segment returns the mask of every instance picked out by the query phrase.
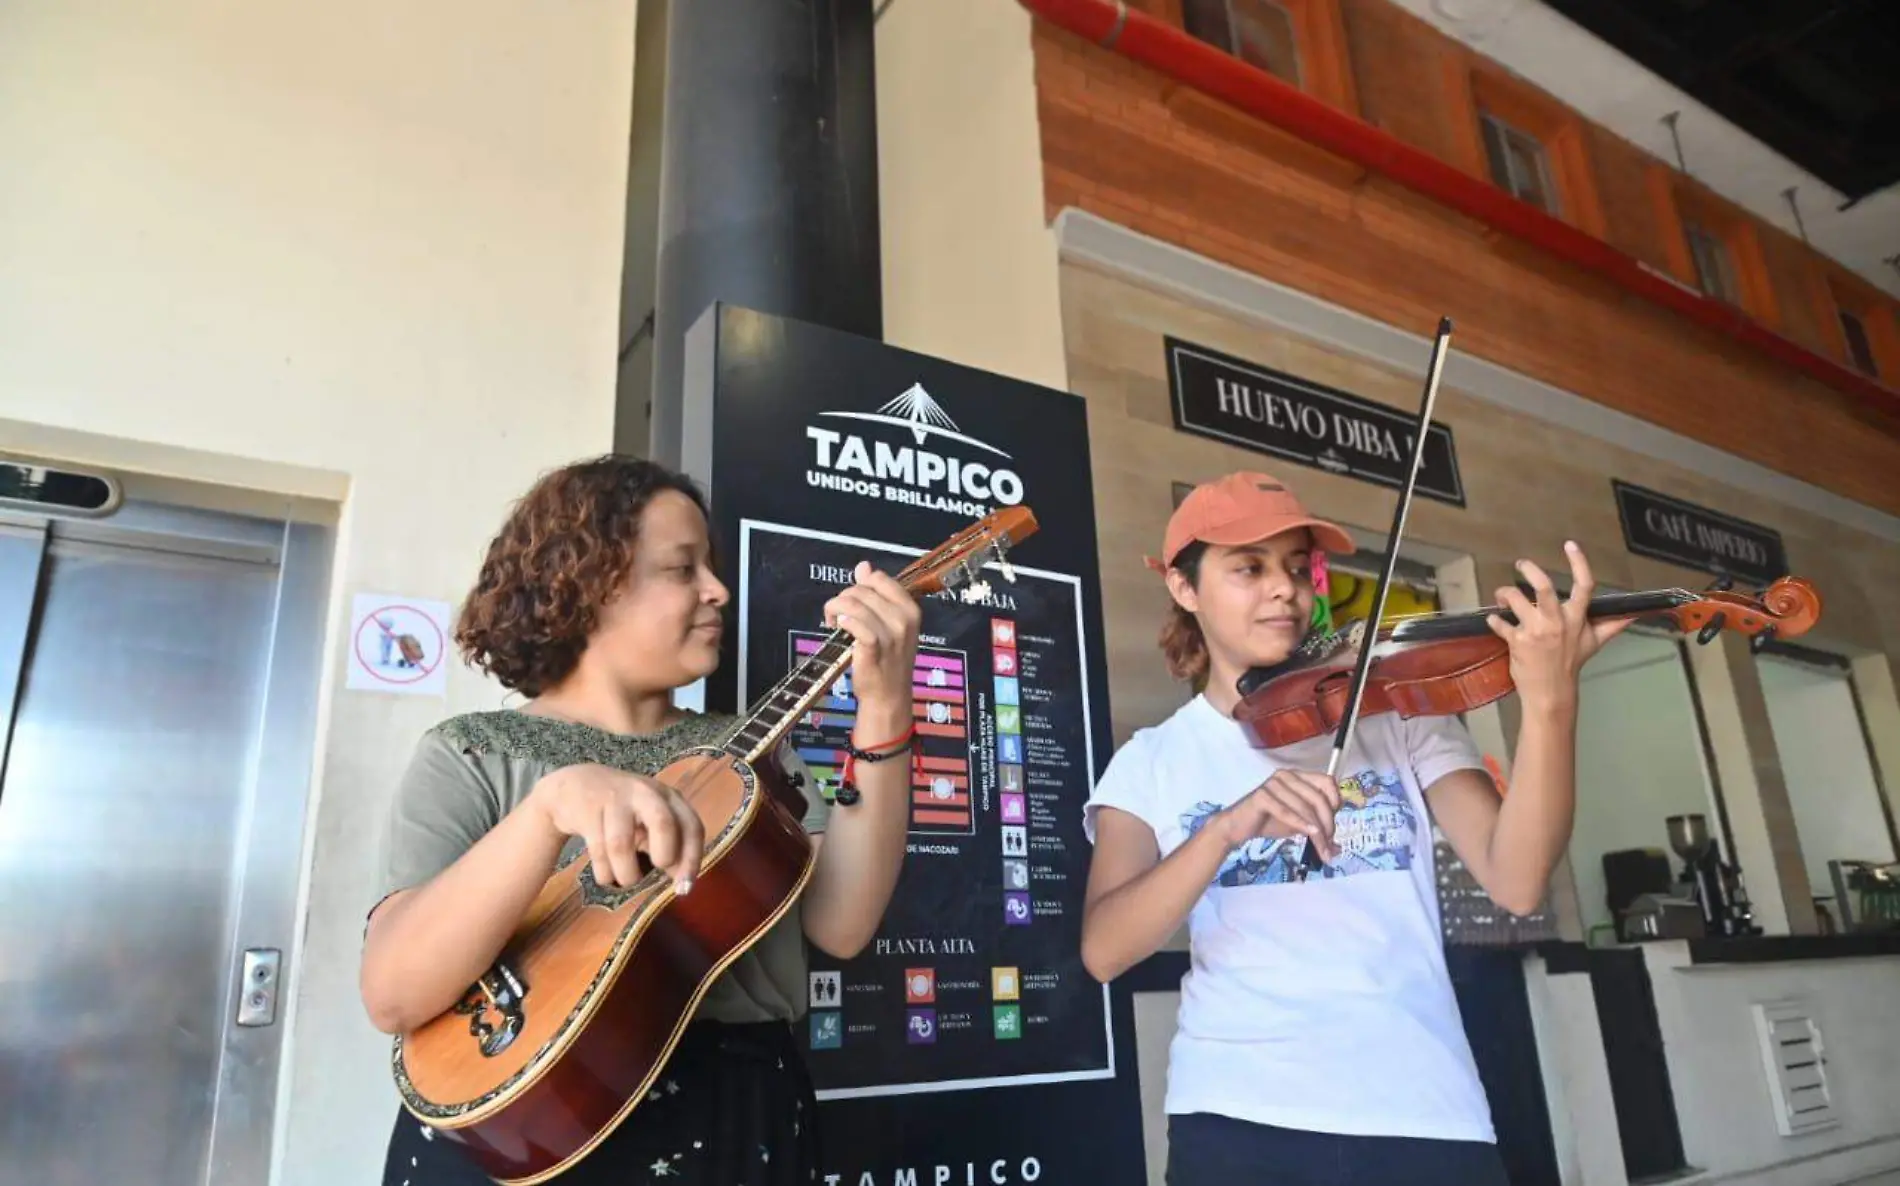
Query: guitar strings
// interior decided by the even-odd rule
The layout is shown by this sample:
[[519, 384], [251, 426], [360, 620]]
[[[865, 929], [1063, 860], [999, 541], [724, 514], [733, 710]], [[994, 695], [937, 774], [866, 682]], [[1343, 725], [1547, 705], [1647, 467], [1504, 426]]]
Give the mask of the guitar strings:
[[[793, 667], [758, 699], [741, 724], [726, 743], [727, 747], [749, 734], [761, 714], [810, 669], [809, 686], [798, 694], [802, 698], [817, 690], [825, 670], [844, 655], [826, 659], [826, 652], [844, 642], [847, 653], [853, 641], [847, 631], [834, 628], [813, 653]], [[579, 876], [582, 865], [597, 865], [593, 854], [584, 850], [572, 863], [577, 869], [572, 883], [538, 923], [534, 935], [520, 947], [515, 958], [524, 960], [542, 952], [585, 918], [586, 898]], [[714, 759], [705, 760], [687, 783], [672, 788], [691, 807], [719, 768]], [[934, 561], [935, 553], [912, 560], [894, 578], [907, 586], [915, 574], [928, 568], [939, 568], [950, 560]], [[955, 553], [964, 538], [981, 531], [980, 525], [960, 532], [936, 552]], [[981, 537], [985, 544], [994, 539], [984, 530]], [[766, 729], [767, 738], [779, 727]], [[809, 709], [807, 705], [797, 708], [800, 714]], [[616, 887], [615, 893], [632, 887]], [[599, 882], [598, 867], [594, 875]]]
[[[746, 736], [757, 722], [759, 715], [810, 670], [810, 686], [799, 693], [801, 697], [817, 690], [819, 678], [834, 660], [826, 659], [826, 651], [851, 638], [845, 630], [833, 630], [820, 644], [817, 650], [790, 670], [755, 702], [755, 707], [728, 741], [728, 745]], [[570, 931], [585, 914], [586, 900], [577, 869], [574, 881], [540, 922], [533, 937], [521, 947], [517, 958], [527, 958], [545, 950], [547, 946]], [[689, 806], [694, 806], [697, 795], [706, 788], [718, 767], [709, 759], [695, 773], [689, 783], [672, 787]], [[593, 854], [584, 852], [574, 863], [596, 864]], [[617, 892], [632, 887], [616, 887], [608, 892]], [[597, 866], [594, 874], [598, 883], [600, 874]]]

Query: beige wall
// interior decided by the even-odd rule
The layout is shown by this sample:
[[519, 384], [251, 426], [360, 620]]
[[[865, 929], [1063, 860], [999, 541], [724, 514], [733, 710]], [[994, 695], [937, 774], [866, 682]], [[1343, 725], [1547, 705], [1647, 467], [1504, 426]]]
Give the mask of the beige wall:
[[1030, 16], [1013, 0], [964, 3], [931, 0], [892, 4], [877, 24], [878, 145], [885, 340], [893, 345], [1058, 389], [1066, 387], [1054, 237], [1045, 219]]
[[447, 712], [497, 704], [496, 688], [455, 670], [446, 702], [343, 691], [341, 632], [350, 594], [367, 589], [458, 601], [505, 506], [542, 469], [609, 445], [635, 0], [578, 5], [475, 3], [329, 4], [11, 0], [0, 16], [0, 448], [341, 503], [317, 788], [308, 831], [304, 938], [291, 963], [289, 1106], [280, 1111], [282, 1183], [374, 1182], [395, 1104], [383, 1039], [367, 1025], [354, 993], [361, 919], [373, 900], [385, 801], [418, 733]]

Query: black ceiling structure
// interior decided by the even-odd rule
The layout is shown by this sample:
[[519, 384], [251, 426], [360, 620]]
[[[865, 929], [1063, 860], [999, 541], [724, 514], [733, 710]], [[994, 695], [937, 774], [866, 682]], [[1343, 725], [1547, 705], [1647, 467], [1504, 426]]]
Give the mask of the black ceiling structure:
[[1900, 180], [1900, 0], [1543, 0], [1548, 5], [1845, 195], [1849, 205]]

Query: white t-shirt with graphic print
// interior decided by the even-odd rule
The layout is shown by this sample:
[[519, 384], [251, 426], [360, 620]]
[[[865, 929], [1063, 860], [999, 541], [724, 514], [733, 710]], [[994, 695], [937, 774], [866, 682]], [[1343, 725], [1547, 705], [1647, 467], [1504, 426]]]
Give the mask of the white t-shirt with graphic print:
[[[1383, 714], [1361, 719], [1339, 771], [1345, 803], [1335, 823], [1336, 859], [1303, 883], [1288, 878], [1299, 844], [1259, 837], [1231, 853], [1189, 914], [1192, 953], [1171, 1051], [1165, 1110], [1170, 1114], [1215, 1113], [1253, 1122], [1328, 1133], [1495, 1141], [1491, 1118], [1447, 972], [1440, 929], [1431, 826], [1421, 791], [1452, 770], [1484, 767], [1473, 741], [1456, 718], [1406, 720]], [[1110, 805], [1142, 819], [1153, 829], [1165, 858], [1212, 816], [1286, 766], [1324, 772], [1331, 754], [1331, 734], [1275, 751], [1254, 750], [1237, 724], [1198, 696], [1157, 726], [1140, 730], [1116, 753], [1084, 811], [1085, 831], [1093, 843], [1097, 809]]]

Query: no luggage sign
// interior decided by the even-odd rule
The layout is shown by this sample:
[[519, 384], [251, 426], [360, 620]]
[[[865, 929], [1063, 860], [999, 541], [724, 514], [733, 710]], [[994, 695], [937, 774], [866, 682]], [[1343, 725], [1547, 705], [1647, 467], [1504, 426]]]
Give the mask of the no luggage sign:
[[449, 645], [450, 606], [445, 602], [361, 592], [354, 596], [350, 628], [348, 688], [391, 693], [442, 696], [446, 690], [445, 656]]

